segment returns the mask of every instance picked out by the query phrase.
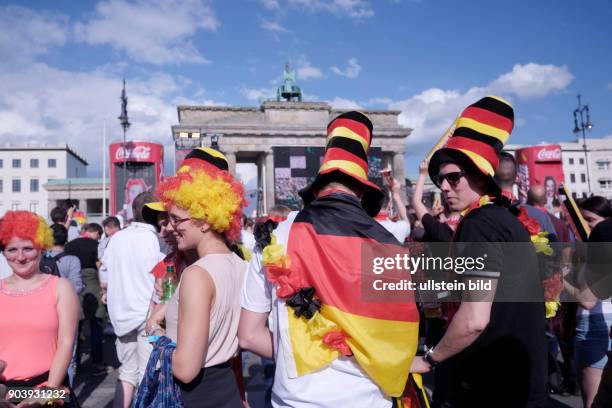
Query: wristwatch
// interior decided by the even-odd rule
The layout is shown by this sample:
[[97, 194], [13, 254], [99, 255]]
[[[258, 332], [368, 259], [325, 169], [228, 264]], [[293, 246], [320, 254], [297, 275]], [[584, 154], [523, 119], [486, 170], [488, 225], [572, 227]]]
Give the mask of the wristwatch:
[[426, 348], [426, 351], [423, 357], [430, 365], [433, 368], [437, 367], [440, 363], [434, 359], [432, 355], [434, 351], [434, 347], [430, 347], [432, 348]]

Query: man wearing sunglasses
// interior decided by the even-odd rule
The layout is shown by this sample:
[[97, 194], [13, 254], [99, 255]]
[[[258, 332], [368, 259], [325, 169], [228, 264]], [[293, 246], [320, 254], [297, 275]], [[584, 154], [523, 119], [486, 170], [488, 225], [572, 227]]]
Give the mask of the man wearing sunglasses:
[[[463, 218], [456, 230], [452, 244], [455, 257], [484, 257], [484, 267], [453, 274], [455, 278], [465, 283], [468, 289], [456, 294], [461, 301], [442, 339], [427, 350], [423, 358], [431, 369], [437, 367], [433, 407], [545, 407], [547, 399], [546, 386], [547, 379], [545, 331], [545, 317], [542, 290], [538, 275], [536, 254], [527, 230], [508, 208], [509, 200], [504, 199], [493, 177], [499, 162], [498, 156], [512, 131], [514, 115], [512, 107], [500, 97], [485, 97], [464, 110], [451, 137], [443, 148], [433, 154], [428, 169], [431, 179], [442, 191], [450, 209], [462, 212]], [[485, 290], [469, 290], [469, 283], [491, 285]]]

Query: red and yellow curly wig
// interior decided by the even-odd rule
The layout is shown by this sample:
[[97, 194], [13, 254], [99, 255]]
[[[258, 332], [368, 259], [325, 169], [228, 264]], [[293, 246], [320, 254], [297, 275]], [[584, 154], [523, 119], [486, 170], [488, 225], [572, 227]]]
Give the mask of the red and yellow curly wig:
[[7, 211], [0, 222], [0, 241], [4, 247], [15, 237], [32, 241], [33, 245], [40, 249], [46, 250], [52, 247], [54, 242], [52, 231], [46, 223], [44, 218], [34, 213], [27, 211]]
[[226, 171], [204, 166], [194, 166], [187, 169], [179, 170], [178, 175], [168, 178], [158, 186], [156, 193], [167, 209], [174, 205], [189, 212], [190, 216], [194, 219], [201, 220], [211, 225], [212, 229], [222, 234], [231, 241], [236, 241], [239, 237], [241, 226], [241, 218], [247, 203], [244, 197], [244, 187]]

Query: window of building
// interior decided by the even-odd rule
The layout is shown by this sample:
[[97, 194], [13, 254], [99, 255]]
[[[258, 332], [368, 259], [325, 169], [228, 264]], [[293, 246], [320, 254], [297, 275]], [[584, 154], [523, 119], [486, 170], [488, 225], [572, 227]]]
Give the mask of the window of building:
[[586, 183], [586, 175], [583, 173], [581, 173], [581, 181], [582, 183]]
[[19, 159], [13, 159], [12, 162], [12, 167], [15, 168], [21, 168], [21, 160]]
[[55, 168], [57, 167], [57, 163], [56, 159], [48, 159], [48, 167], [51, 168]]
[[19, 210], [20, 206], [21, 203], [19, 202], [12, 202], [11, 205], [11, 210], [13, 211], [15, 211]]
[[32, 212], [37, 213], [38, 211], [38, 202], [34, 201], [32, 201], [31, 203], [30, 201], [29, 210]]
[[579, 160], [579, 164], [584, 165], [584, 158], [580, 158]]
[[597, 163], [597, 169], [600, 170], [610, 170], [610, 161], [608, 160], [598, 160]]
[[577, 193], [576, 192], [572, 192], [572, 196], [574, 200], [577, 199]]
[[39, 180], [36, 178], [30, 180], [30, 192], [38, 192], [39, 190]]
[[569, 164], [572, 165], [574, 164], [574, 158], [569, 158]]
[[0, 193], [4, 192], [3, 191], [3, 181], [4, 180], [0, 179]]
[[576, 182], [576, 178], [574, 173], [570, 173], [570, 181], [571, 183], [575, 183]]
[[13, 179], [12, 182], [12, 192], [21, 192], [21, 180], [19, 179]]
[[30, 168], [38, 168], [39, 166], [39, 160], [37, 159], [30, 159]]
[[602, 189], [612, 189], [612, 179], [600, 179], [599, 182], [599, 187]]
[[0, 159], [0, 168], [3, 168], [3, 159]]

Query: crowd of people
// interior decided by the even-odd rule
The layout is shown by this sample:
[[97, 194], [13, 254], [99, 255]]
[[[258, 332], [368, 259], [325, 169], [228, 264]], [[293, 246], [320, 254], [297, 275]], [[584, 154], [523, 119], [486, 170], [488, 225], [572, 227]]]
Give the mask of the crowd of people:
[[[241, 357], [247, 351], [259, 355], [267, 369], [268, 401], [274, 407], [336, 407], [340, 406], [395, 407], [546, 407], [550, 393], [582, 395], [584, 407], [612, 407], [612, 372], [607, 358], [611, 346], [612, 308], [609, 276], [612, 265], [609, 248], [587, 245], [612, 241], [612, 205], [605, 198], [593, 196], [577, 202], [590, 234], [586, 247], [579, 248], [575, 228], [582, 218], [572, 219], [549, 199], [544, 184], [531, 186], [525, 204], [515, 197], [517, 177], [515, 157], [503, 151], [514, 126], [514, 111], [507, 101], [490, 95], [465, 108], [445, 144], [422, 162], [409, 205], [405, 204], [400, 183], [385, 170], [382, 188], [368, 179], [368, 152], [376, 129], [362, 112], [345, 112], [328, 123], [325, 153], [317, 176], [301, 193], [302, 209], [273, 206], [267, 215], [251, 220], [243, 214], [247, 204], [242, 184], [231, 174], [226, 157], [216, 149], [200, 147], [188, 154], [175, 175], [165, 178], [155, 191], [141, 193], [132, 201], [132, 219], [124, 226], [115, 216], [77, 228], [70, 218], [74, 208], [54, 208], [50, 215], [51, 223], [28, 211], [7, 211], [0, 222], [0, 385], [66, 391], [63, 400], [38, 395], [19, 398], [21, 406], [49, 403], [79, 406], [73, 387], [87, 349], [93, 376], [111, 372], [103, 344], [106, 333], [114, 336], [119, 367], [113, 407], [248, 407]], [[482, 268], [471, 268], [453, 276], [469, 286], [450, 297], [442, 291], [427, 299], [413, 292], [373, 300], [364, 295], [368, 273], [362, 261], [368, 247], [386, 253], [420, 255], [424, 243], [450, 243], [455, 257], [476, 257], [486, 248]], [[442, 197], [429, 208], [424, 201], [424, 186], [428, 176], [439, 189]], [[555, 260], [551, 275], [541, 274], [545, 257]], [[426, 390], [422, 374], [431, 378]]]

